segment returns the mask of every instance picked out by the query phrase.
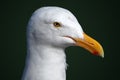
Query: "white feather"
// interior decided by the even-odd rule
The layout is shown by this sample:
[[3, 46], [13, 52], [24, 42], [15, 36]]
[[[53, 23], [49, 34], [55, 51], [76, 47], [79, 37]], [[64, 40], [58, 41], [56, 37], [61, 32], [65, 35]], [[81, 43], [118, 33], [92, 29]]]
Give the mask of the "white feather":
[[[65, 9], [58, 7], [44, 7], [35, 11], [29, 21], [27, 31], [27, 55], [26, 64], [22, 80], [66, 80], [66, 57], [64, 51], [65, 48], [69, 46], [73, 46], [75, 42], [72, 39], [63, 37], [64, 36], [69, 36], [74, 37], [83, 38], [83, 31], [80, 25], [74, 15], [69, 11]], [[53, 23], [55, 22], [59, 22], [61, 25], [61, 27], [59, 28], [54, 27]]]

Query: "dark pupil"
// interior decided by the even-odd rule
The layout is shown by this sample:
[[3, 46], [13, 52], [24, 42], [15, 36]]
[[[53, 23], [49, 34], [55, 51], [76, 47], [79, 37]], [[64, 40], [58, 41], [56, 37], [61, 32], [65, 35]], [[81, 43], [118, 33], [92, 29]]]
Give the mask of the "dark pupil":
[[60, 26], [61, 25], [57, 22], [56, 21], [54, 25], [56, 26]]

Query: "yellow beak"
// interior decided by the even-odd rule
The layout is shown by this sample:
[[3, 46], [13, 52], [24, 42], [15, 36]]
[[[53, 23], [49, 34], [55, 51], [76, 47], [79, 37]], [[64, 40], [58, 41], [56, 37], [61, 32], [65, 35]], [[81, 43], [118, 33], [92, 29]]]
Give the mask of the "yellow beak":
[[97, 55], [103, 57], [104, 57], [104, 52], [102, 46], [101, 47], [100, 43], [97, 42], [97, 41], [90, 37], [86, 34], [84, 32], [83, 36], [84, 34], [84, 39], [76, 38], [72, 38], [76, 43], [76, 45], [82, 47], [90, 52], [95, 55]]

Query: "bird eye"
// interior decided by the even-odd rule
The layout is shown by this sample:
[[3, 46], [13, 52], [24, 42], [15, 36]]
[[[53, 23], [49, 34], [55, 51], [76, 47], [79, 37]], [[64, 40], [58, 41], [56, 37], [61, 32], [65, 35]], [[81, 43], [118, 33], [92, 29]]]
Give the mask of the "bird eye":
[[54, 22], [53, 25], [58, 28], [59, 27], [61, 27], [61, 24], [58, 22]]

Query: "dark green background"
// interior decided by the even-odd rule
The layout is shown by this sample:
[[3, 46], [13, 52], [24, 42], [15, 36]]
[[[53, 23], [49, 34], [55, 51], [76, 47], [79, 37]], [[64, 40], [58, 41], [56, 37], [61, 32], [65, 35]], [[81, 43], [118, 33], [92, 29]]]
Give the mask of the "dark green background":
[[34, 11], [40, 7], [45, 6], [60, 6], [69, 9], [77, 18], [83, 28], [85, 32], [100, 42], [103, 46], [105, 54], [105, 58], [103, 59], [99, 57], [91, 55], [90, 53], [83, 49], [78, 47], [70, 47], [66, 49], [67, 61], [69, 65], [67, 71], [67, 80], [119, 80], [120, 76], [120, 64], [119, 59], [120, 55], [119, 48], [119, 32], [118, 34], [119, 29], [119, 25], [115, 18], [116, 12], [114, 11], [118, 9], [112, 7], [117, 5], [113, 5], [115, 1], [105, 0], [57, 0], [5, 0], [2, 2], [1, 0], [1, 7], [0, 11], [1, 15], [1, 22], [0, 27], [1, 31], [1, 48], [0, 55], [1, 59], [0, 68], [0, 80], [20, 80], [23, 71], [26, 54], [26, 27], [29, 19], [31, 15]]

